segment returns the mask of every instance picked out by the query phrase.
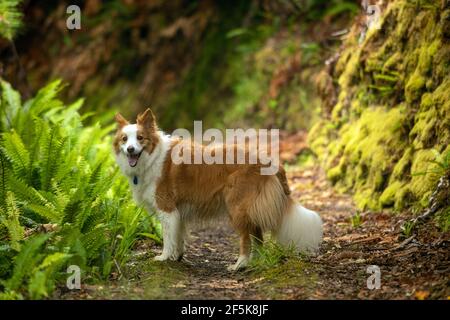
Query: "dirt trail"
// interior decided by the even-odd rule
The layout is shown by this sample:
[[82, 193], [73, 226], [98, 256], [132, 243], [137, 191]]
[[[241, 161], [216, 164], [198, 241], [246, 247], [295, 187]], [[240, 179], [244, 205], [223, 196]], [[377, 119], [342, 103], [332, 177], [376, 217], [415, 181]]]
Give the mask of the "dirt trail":
[[[184, 261], [164, 263], [152, 261], [152, 257], [159, 253], [160, 247], [144, 242], [139, 245], [122, 277], [107, 284], [84, 285], [81, 292], [66, 292], [58, 297], [69, 299], [89, 298], [94, 299], [112, 298], [117, 299], [305, 299], [427, 299], [432, 298], [447, 299], [450, 295], [449, 276], [450, 272], [449, 235], [438, 233], [431, 222], [417, 236], [402, 243], [400, 227], [408, 215], [377, 212], [363, 212], [359, 220], [355, 218], [353, 227], [349, 220], [356, 212], [350, 196], [336, 193], [326, 180], [322, 171], [316, 167], [304, 169], [293, 167], [287, 171], [294, 198], [299, 200], [303, 205], [320, 213], [324, 222], [324, 242], [319, 256], [312, 258], [290, 258], [269, 269], [261, 271], [247, 271], [232, 273], [225, 268], [236, 260], [238, 251], [238, 238], [226, 223], [218, 223], [210, 227], [192, 232]], [[379, 266], [381, 273], [381, 288], [370, 291], [367, 287], [367, 267], [371, 265]]]

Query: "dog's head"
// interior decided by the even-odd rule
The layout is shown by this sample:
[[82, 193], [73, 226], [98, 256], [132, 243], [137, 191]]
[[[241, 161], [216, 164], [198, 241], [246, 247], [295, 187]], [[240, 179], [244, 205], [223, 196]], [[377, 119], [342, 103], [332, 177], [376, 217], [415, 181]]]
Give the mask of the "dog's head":
[[115, 115], [115, 119], [118, 125], [118, 129], [114, 141], [114, 147], [115, 151], [118, 156], [122, 153], [123, 155], [127, 157], [128, 163], [130, 167], [135, 167], [138, 163], [140, 157], [143, 152], [152, 153], [159, 140], [158, 131], [155, 116], [149, 108], [137, 116], [136, 124], [131, 124], [120, 114]]

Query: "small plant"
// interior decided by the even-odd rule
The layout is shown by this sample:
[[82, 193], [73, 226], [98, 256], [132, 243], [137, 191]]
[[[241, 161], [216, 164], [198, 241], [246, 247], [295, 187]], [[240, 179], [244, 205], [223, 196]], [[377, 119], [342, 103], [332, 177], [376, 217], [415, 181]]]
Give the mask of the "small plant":
[[351, 225], [353, 228], [357, 228], [361, 226], [362, 224], [362, 219], [360, 213], [361, 212], [356, 212], [355, 214], [350, 217], [350, 221]]
[[259, 272], [275, 267], [282, 262], [292, 258], [298, 257], [298, 254], [293, 246], [285, 247], [277, 243], [270, 239], [271, 240], [266, 241], [263, 246], [256, 246], [252, 254], [252, 258], [250, 262], [249, 269], [251, 271]]
[[449, 206], [437, 214], [437, 221], [440, 228], [443, 232], [448, 232], [450, 229], [450, 206]]
[[433, 165], [426, 171], [417, 172], [413, 173], [413, 176], [427, 175], [429, 178], [437, 181], [439, 178], [445, 175], [450, 175], [450, 148], [447, 148], [447, 151], [441, 153], [434, 149], [431, 151], [434, 153], [435, 159], [427, 161], [429, 163]]
[[415, 226], [415, 223], [412, 221], [406, 221], [401, 227], [402, 234], [407, 238], [409, 238], [411, 236]]

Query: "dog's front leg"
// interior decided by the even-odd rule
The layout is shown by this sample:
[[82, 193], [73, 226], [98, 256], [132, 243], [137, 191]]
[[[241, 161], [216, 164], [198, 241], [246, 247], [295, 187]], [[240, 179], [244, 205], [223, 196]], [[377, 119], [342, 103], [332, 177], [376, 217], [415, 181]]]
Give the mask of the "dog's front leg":
[[183, 257], [185, 242], [185, 225], [180, 216], [179, 211], [174, 211], [169, 213], [160, 211], [159, 215], [162, 226], [163, 238], [163, 249], [162, 254], [155, 257], [154, 259], [158, 261], [173, 260], [179, 260]]

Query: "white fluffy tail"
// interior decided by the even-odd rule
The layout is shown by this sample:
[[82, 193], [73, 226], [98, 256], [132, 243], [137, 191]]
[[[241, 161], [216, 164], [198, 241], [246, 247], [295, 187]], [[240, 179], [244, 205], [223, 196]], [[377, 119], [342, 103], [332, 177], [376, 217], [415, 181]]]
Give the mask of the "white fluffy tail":
[[322, 221], [319, 215], [315, 212], [307, 209], [298, 204], [292, 203], [289, 207], [289, 211], [284, 216], [280, 227], [275, 235], [279, 243], [286, 246], [293, 245], [301, 252], [307, 254], [316, 254], [322, 241], [323, 231]]

